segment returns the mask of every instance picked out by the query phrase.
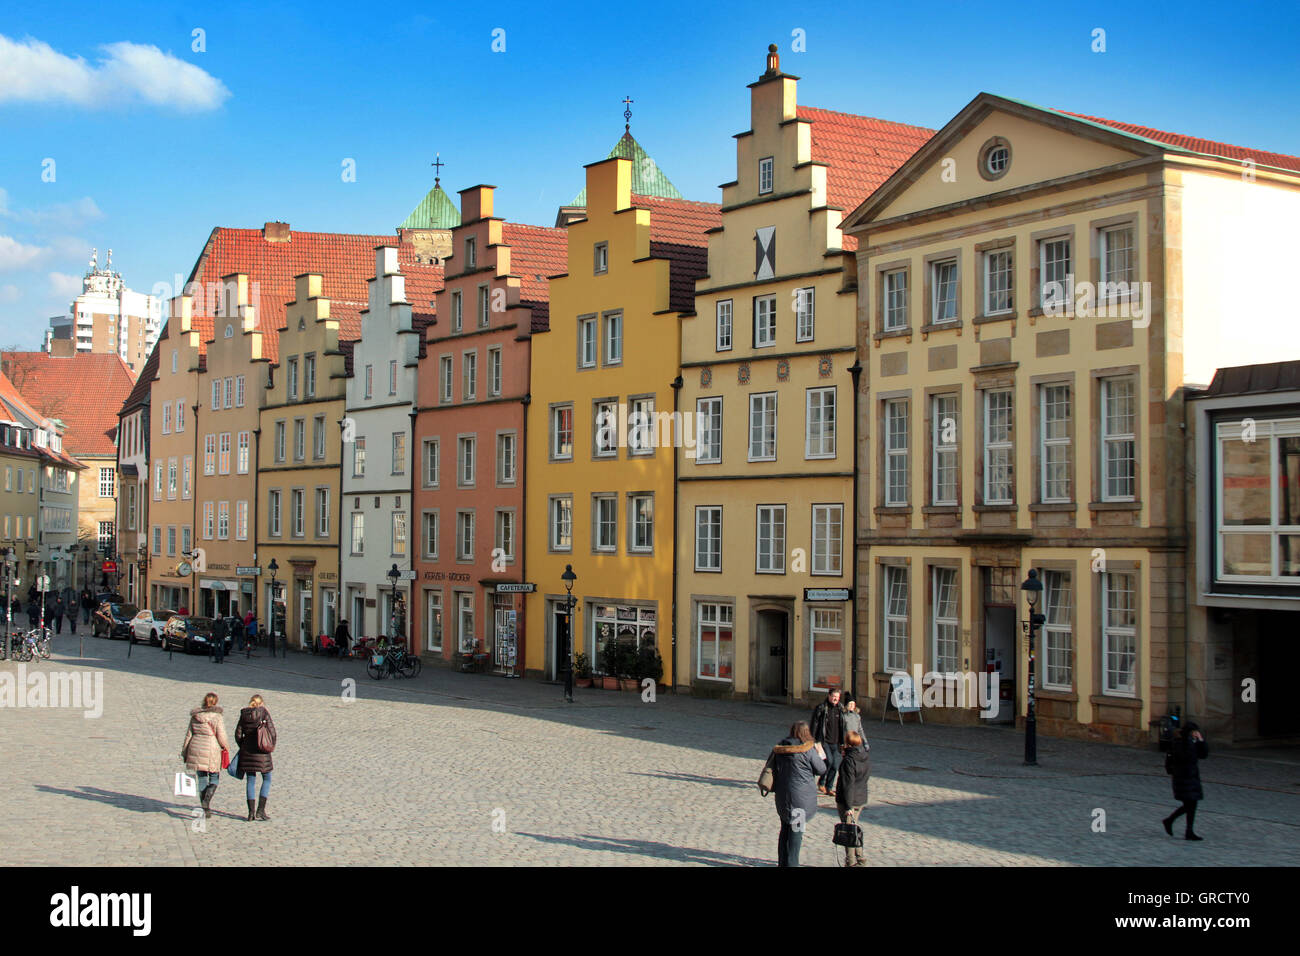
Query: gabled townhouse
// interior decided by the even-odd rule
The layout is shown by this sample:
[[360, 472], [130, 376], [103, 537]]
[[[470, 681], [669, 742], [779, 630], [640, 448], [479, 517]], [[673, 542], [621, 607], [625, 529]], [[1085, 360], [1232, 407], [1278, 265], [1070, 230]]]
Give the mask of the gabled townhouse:
[[42, 472], [42, 450], [33, 438], [41, 417], [25, 400], [5, 374], [0, 371], [0, 466], [3, 470], [3, 483], [0, 487], [0, 545], [14, 560], [14, 575], [20, 583], [16, 586], [24, 595], [35, 574], [44, 568], [38, 534], [41, 501], [38, 477]]
[[586, 166], [585, 211], [567, 223], [566, 273], [551, 278], [548, 331], [533, 335], [527, 428], [524, 550], [529, 581], [537, 587], [526, 603], [527, 673], [560, 678], [568, 667], [566, 566], [574, 572], [573, 651], [587, 656], [599, 671], [610, 641], [629, 649], [653, 648], [661, 654], [665, 676], [672, 674], [676, 443], [684, 438], [676, 420], [680, 353], [680, 317], [692, 310], [695, 281], [706, 271], [706, 231], [720, 225], [718, 205], [632, 194], [633, 162], [620, 157]]
[[694, 444], [678, 450], [677, 683], [699, 694], [806, 703], [833, 688], [852, 688], [854, 553], [854, 422], [857, 347], [855, 242], [841, 234], [839, 222], [932, 135], [928, 129], [797, 105], [797, 77], [783, 73], [773, 45], [763, 74], [751, 86], [751, 123], [736, 139], [736, 179], [722, 187], [721, 226], [708, 234], [708, 274], [697, 281], [694, 310], [682, 318], [682, 410], [695, 416]]
[[480, 645], [496, 669], [522, 668], [528, 632], [524, 625], [524, 594], [497, 589], [500, 584], [524, 584], [524, 503], [527, 412], [531, 387], [533, 337], [548, 328], [548, 276], [565, 269], [565, 231], [513, 223], [494, 215], [494, 186], [479, 185], [460, 191], [461, 212], [444, 263], [444, 284], [437, 294], [436, 318], [426, 328], [419, 374], [413, 521], [419, 606], [414, 609], [422, 654], [433, 660], [450, 661]]
[[[1033, 688], [1038, 723], [1046, 732], [1139, 744], [1186, 695], [1187, 534], [1184, 384], [1207, 381], [1221, 361], [1294, 341], [1294, 332], [1260, 291], [1285, 263], [1282, 224], [1300, 205], [1300, 160], [980, 94], [844, 221], [843, 229], [858, 240], [859, 318], [866, 395], [859, 414], [863, 508], [858, 596], [874, 704], [884, 701], [892, 672], [936, 673], [945, 702], [936, 719], [979, 721], [978, 703], [955, 693], [976, 672], [993, 675], [1002, 700], [990, 719], [1021, 722]], [[1045, 615], [1030, 656], [1025, 591], [1031, 569], [1043, 587], [1036, 612]]]
[[149, 592], [147, 578], [150, 538], [149, 526], [150, 474], [149, 442], [152, 418], [150, 401], [153, 382], [157, 379], [160, 354], [156, 346], [149, 354], [141, 372], [118, 413], [117, 485], [118, 491], [116, 521], [117, 533], [118, 573], [110, 581], [130, 605], [147, 606]]

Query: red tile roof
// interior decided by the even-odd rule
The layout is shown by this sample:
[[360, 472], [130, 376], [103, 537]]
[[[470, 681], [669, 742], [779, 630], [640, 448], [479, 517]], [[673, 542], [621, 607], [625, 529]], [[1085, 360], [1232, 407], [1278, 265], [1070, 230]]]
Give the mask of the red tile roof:
[[[0, 373], [0, 411], [12, 421], [34, 427], [39, 427], [50, 416], [45, 416], [30, 404], [7, 375]], [[70, 468], [81, 469], [85, 467], [70, 454], [65, 447], [64, 452], [55, 452], [48, 448], [43, 448], [33, 444], [30, 449], [32, 453]]]
[[60, 420], [64, 425], [63, 448], [73, 456], [88, 455], [115, 456], [116, 448], [113, 439], [118, 423], [117, 413], [135, 384], [129, 367], [115, 354], [80, 353], [65, 358], [42, 352], [11, 352], [2, 354], [4, 370], [24, 398], [46, 417]]
[[[800, 105], [797, 109], [798, 118], [811, 121], [811, 143], [812, 161], [827, 165], [827, 204], [842, 209], [846, 216], [878, 188], [934, 134], [935, 130], [873, 118]], [[856, 249], [856, 238], [844, 235], [842, 248], [848, 251]]]
[[549, 325], [549, 277], [567, 271], [567, 231], [562, 228], [545, 227], [509, 222], [502, 222], [502, 242], [511, 246], [511, 274], [520, 277], [520, 302], [532, 305], [531, 328], [533, 332], [544, 331]]
[[721, 226], [721, 213], [719, 204], [633, 195], [633, 205], [651, 210], [651, 255], [668, 259], [670, 263], [670, 283], [669, 298], [670, 308], [680, 312], [693, 312], [696, 281], [707, 273], [708, 231]]
[[1300, 172], [1300, 157], [1233, 145], [1200, 138], [1112, 120], [1064, 110], [1056, 109], [1057, 113], [1103, 125], [1164, 144], [1204, 155], [1239, 161], [1250, 160], [1258, 166], [1268, 166]]
[[[119, 417], [134, 407], [149, 403], [152, 383], [158, 378], [158, 373], [160, 349], [157, 344], [150, 353], [134, 385], [118, 413]], [[159, 336], [159, 341], [166, 337], [166, 325]]]

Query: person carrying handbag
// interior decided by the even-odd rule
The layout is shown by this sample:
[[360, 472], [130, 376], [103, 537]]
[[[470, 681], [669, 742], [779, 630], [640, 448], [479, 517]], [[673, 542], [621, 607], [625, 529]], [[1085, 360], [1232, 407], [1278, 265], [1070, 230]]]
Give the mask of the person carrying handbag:
[[218, 695], [212, 691], [205, 695], [201, 706], [191, 711], [189, 723], [181, 754], [181, 758], [189, 772], [196, 776], [200, 802], [206, 819], [212, 816], [210, 805], [217, 789], [221, 772], [228, 761], [229, 745], [224, 726], [223, 710], [218, 704]]
[[836, 794], [836, 805], [842, 825], [851, 829], [847, 831], [853, 838], [851, 843], [844, 845], [846, 867], [865, 866], [866, 862], [861, 843], [861, 831], [858, 825], [858, 820], [868, 801], [868, 787], [870, 772], [869, 748], [859, 731], [848, 731], [843, 749], [843, 755]]
[[[276, 732], [274, 724], [261, 696], [255, 694], [251, 698], [248, 706], [242, 709], [236, 731], [236, 740], [239, 745], [238, 765], [240, 774], [245, 777], [248, 812], [247, 821], [269, 821], [266, 806], [271, 786], [273, 763], [271, 755], [276, 745]], [[256, 784], [256, 777], [259, 772], [263, 776], [259, 793]]]
[[826, 773], [827, 763], [822, 746], [814, 741], [809, 725], [805, 722], [796, 722], [790, 729], [789, 735], [774, 748], [770, 758], [772, 765], [772, 791], [776, 797], [776, 807], [781, 823], [778, 846], [778, 866], [798, 867], [803, 834], [808, 821], [817, 811], [817, 795], [816, 782], [819, 776]]

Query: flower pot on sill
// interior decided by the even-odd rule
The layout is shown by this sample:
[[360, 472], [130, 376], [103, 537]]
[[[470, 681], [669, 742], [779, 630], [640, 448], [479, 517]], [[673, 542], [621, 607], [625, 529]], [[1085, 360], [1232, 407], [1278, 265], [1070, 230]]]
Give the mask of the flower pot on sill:
[[619, 683], [618, 678], [614, 677], [606, 676], [601, 678], [603, 689], [608, 690], [619, 690]]

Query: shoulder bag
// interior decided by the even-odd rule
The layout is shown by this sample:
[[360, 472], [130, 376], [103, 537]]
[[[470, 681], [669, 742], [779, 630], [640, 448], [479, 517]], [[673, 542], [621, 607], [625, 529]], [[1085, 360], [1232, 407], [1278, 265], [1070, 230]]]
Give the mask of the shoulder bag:
[[774, 769], [775, 749], [769, 753], [769, 755], [758, 780], [758, 788], [761, 796], [765, 797], [769, 795], [774, 788]]
[[264, 717], [257, 727], [257, 740], [258, 748], [261, 752], [269, 754], [273, 752], [276, 745], [276, 735], [269, 722], [269, 717]]

